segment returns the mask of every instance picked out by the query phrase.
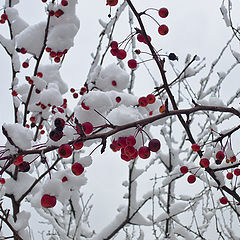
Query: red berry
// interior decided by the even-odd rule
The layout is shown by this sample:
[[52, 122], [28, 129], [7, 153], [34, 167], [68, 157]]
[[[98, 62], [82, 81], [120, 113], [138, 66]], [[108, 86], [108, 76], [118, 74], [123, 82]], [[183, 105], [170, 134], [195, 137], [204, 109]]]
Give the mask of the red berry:
[[234, 170], [234, 174], [237, 176], [239, 176], [240, 174], [240, 169], [238, 168], [237, 168]]
[[126, 144], [130, 146], [134, 146], [136, 143], [136, 138], [133, 136], [128, 136], [126, 139]]
[[122, 148], [126, 147], [127, 144], [126, 139], [128, 138], [124, 137], [119, 137], [117, 143], [120, 148]]
[[147, 98], [146, 97], [143, 97], [139, 98], [138, 102], [140, 106], [144, 107], [148, 105]]
[[159, 140], [157, 139], [151, 139], [148, 144], [148, 146], [150, 150], [150, 151], [155, 152], [156, 152], [160, 149], [161, 145]]
[[57, 56], [57, 53], [55, 51], [51, 51], [50, 53], [50, 57], [53, 58]]
[[54, 124], [57, 129], [62, 131], [65, 125], [65, 123], [64, 119], [60, 118], [56, 118], [54, 121]]
[[24, 48], [21, 48], [20, 51], [22, 54], [26, 54], [27, 52], [28, 51]]
[[118, 1], [119, 0], [107, 0], [107, 5], [112, 6], [113, 6], [117, 5]]
[[118, 104], [121, 100], [121, 96], [120, 98], [119, 96], [115, 98], [115, 99]]
[[128, 156], [124, 154], [121, 154], [121, 159], [122, 159], [128, 162], [129, 161], [132, 159], [131, 156]]
[[66, 176], [65, 175], [62, 179], [62, 182], [66, 182], [68, 180]]
[[64, 158], [68, 158], [69, 157], [72, 155], [72, 147], [68, 144], [63, 144], [59, 147], [58, 151], [59, 155]]
[[119, 146], [112, 143], [111, 145], [110, 143], [110, 147], [114, 153], [115, 152], [116, 152], [120, 150], [120, 147]]
[[3, 24], [5, 23], [5, 20], [4, 19], [0, 19], [0, 23]]
[[5, 184], [5, 182], [6, 182], [4, 178], [0, 177], [0, 182], [1, 184]]
[[118, 49], [118, 43], [116, 41], [112, 41], [110, 45], [112, 49]]
[[50, 10], [49, 13], [50, 16], [54, 16], [55, 12], [52, 10]]
[[40, 134], [44, 134], [45, 132], [45, 130], [41, 130], [40, 133]]
[[82, 127], [85, 134], [88, 134], [92, 133], [93, 129], [93, 125], [89, 122], [86, 122], [82, 124]]
[[74, 149], [79, 150], [83, 147], [83, 141], [79, 140], [77, 140], [77, 141], [73, 143], [73, 145]]
[[23, 161], [23, 156], [21, 155], [22, 156], [18, 156], [13, 162], [13, 164], [17, 166], [21, 164]]
[[180, 167], [181, 174], [182, 173], [184, 174], [188, 172], [188, 167], [187, 166], [184, 166]]
[[118, 49], [113, 49], [113, 47], [110, 51], [110, 52], [113, 56], [117, 56], [118, 51], [120, 50]]
[[51, 208], [55, 206], [56, 204], [56, 198], [57, 197], [46, 194], [44, 194], [41, 199], [41, 203], [42, 207], [47, 208]]
[[226, 174], [227, 179], [232, 179], [233, 177], [233, 173], [229, 172], [228, 171], [227, 176]]
[[63, 137], [63, 133], [62, 130], [60, 130], [56, 128], [57, 129], [52, 130], [49, 134], [50, 139], [56, 142], [57, 141], [58, 141]]
[[19, 171], [24, 172], [28, 172], [30, 169], [30, 163], [29, 162], [23, 161], [22, 163], [18, 165], [18, 167]]
[[46, 50], [45, 48], [46, 52], [51, 52], [51, 48], [47, 47], [46, 46]]
[[197, 144], [192, 144], [192, 146], [191, 147], [194, 152], [198, 152], [200, 150], [200, 146]]
[[158, 13], [160, 17], [165, 18], [167, 17], [169, 13], [167, 8], [163, 8], [159, 9]]
[[81, 105], [83, 109], [88, 110], [90, 109], [90, 107], [86, 105], [85, 104], [83, 100], [81, 104]]
[[224, 159], [225, 155], [223, 151], [218, 151], [216, 154], [216, 156], [217, 160], [222, 161]]
[[78, 93], [75, 92], [73, 95], [73, 98], [78, 98]]
[[27, 62], [23, 62], [22, 65], [23, 68], [28, 68], [29, 67], [29, 63]]
[[59, 58], [61, 57], [55, 57], [54, 60], [56, 63], [59, 63], [61, 59]]
[[6, 21], [8, 18], [7, 14], [3, 13], [1, 16], [1, 20], [2, 19]]
[[43, 77], [43, 73], [42, 72], [38, 72], [37, 75], [40, 79], [41, 78]]
[[72, 171], [74, 175], [78, 176], [82, 174], [84, 171], [84, 167], [79, 163], [77, 162], [73, 164], [71, 168]]
[[14, 89], [12, 92], [12, 96], [17, 96], [18, 94]]
[[44, 3], [48, 1], [46, 0], [42, 0], [43, 3], [44, 1]]
[[73, 89], [72, 87], [70, 90], [71, 93], [74, 93], [75, 91], [74, 87]]
[[210, 164], [210, 163], [209, 159], [205, 158], [202, 158], [200, 161], [200, 166], [204, 168], [208, 168]]
[[132, 156], [135, 152], [135, 148], [132, 146], [128, 145], [124, 147], [124, 151], [125, 155], [130, 156]]
[[117, 55], [116, 55], [118, 59], [124, 60], [122, 59], [126, 58], [127, 54], [125, 50], [121, 49], [120, 48], [117, 52]]
[[59, 9], [54, 13], [55, 17], [59, 18], [60, 16], [64, 14], [64, 12], [60, 9]]
[[165, 105], [161, 105], [163, 106], [160, 106], [159, 111], [160, 113], [164, 113], [166, 109]]
[[166, 35], [167, 34], [169, 30], [167, 26], [163, 24], [164, 25], [160, 25], [158, 29], [159, 34], [162, 35]]
[[219, 199], [220, 203], [223, 204], [227, 204], [228, 203], [228, 199], [225, 197], [223, 197]]
[[117, 83], [114, 79], [112, 82], [112, 86], [117, 86]]
[[148, 147], [144, 146], [143, 146], [139, 148], [138, 153], [139, 157], [143, 159], [146, 159], [150, 157], [150, 149]]
[[130, 59], [128, 62], [128, 64], [129, 68], [134, 69], [137, 67], [137, 63], [135, 59]]
[[196, 180], [196, 176], [192, 174], [188, 176], [187, 181], [191, 184], [195, 182]]
[[67, 6], [68, 5], [68, 1], [64, 0], [61, 1], [62, 6]]
[[138, 34], [137, 36], [137, 40], [140, 42], [144, 42], [145, 39], [143, 35], [142, 34]]
[[153, 94], [149, 94], [148, 96], [147, 94], [147, 98], [146, 96], [148, 104], [153, 104], [154, 103], [156, 99], [154, 95]]

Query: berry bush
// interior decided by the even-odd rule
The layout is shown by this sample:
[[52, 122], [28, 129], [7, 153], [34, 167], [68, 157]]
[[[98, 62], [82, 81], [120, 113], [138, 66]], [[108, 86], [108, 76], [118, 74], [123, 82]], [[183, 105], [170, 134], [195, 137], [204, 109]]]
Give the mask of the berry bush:
[[[32, 24], [25, 21], [19, 9], [26, 3], [15, 0], [5, 0], [0, 9], [1, 13], [0, 28], [4, 29], [0, 37], [3, 53], [1, 57], [10, 59], [7, 71], [12, 72], [7, 83], [12, 103], [1, 101], [12, 107], [3, 119], [0, 152], [0, 239], [28, 240], [33, 239], [97, 240], [112, 239], [239, 239], [240, 195], [240, 168], [238, 139], [240, 114], [239, 101], [240, 92], [234, 73], [239, 72], [240, 55], [239, 44], [240, 37], [239, 28], [235, 23], [235, 9], [239, 10], [240, 6], [222, 3], [219, 7], [219, 20], [231, 36], [219, 51], [217, 58], [211, 62], [200, 56], [192, 54], [178, 55], [177, 48], [189, 49], [182, 43], [178, 48], [166, 40], [175, 39], [176, 46], [179, 31], [184, 34], [190, 30], [177, 24], [176, 8], [159, 3], [148, 3], [146, 8], [132, 0], [108, 0], [102, 4], [105, 9], [100, 24], [100, 32], [95, 35], [97, 43], [96, 52], [91, 54], [91, 61], [85, 79], [77, 79], [76, 83], [62, 76], [65, 65], [69, 63], [69, 55], [74, 54], [77, 36], [81, 35], [81, 45], [85, 47], [90, 39], [81, 31], [77, 0], [39, 0], [37, 11], [42, 11], [43, 19]], [[86, 61], [80, 52], [70, 66], [80, 70]], [[95, 6], [89, 3], [89, 21], [93, 21], [94, 15], [90, 12]], [[6, 121], [10, 112], [14, 112], [12, 121]], [[100, 183], [103, 177], [106, 184]], [[30, 9], [33, 16], [35, 9]]]

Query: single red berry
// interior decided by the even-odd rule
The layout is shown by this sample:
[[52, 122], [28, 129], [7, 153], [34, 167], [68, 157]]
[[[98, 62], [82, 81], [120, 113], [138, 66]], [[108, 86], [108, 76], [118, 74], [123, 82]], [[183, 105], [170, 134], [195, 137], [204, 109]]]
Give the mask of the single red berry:
[[169, 13], [167, 8], [163, 8], [159, 9], [158, 13], [160, 17], [165, 18], [167, 17]]
[[64, 119], [61, 118], [57, 118], [54, 120], [54, 124], [57, 129], [62, 131], [63, 127], [64, 129], [65, 123]]
[[61, 1], [62, 6], [67, 6], [68, 5], [68, 1], [64, 0]]
[[55, 57], [54, 60], [56, 63], [59, 63], [61, 59], [59, 58], [61, 57]]
[[156, 152], [160, 149], [161, 145], [159, 140], [157, 139], [151, 139], [148, 144], [148, 146], [150, 150], [150, 151], [155, 152]]
[[1, 177], [0, 179], [0, 183], [2, 184], [6, 184], [4, 183], [6, 182], [4, 178]]
[[140, 42], [144, 42], [145, 39], [143, 35], [142, 34], [138, 34], [137, 36], [137, 40]]
[[225, 155], [223, 151], [218, 151], [216, 154], [216, 156], [217, 160], [222, 161], [224, 159]]
[[78, 98], [78, 93], [74, 92], [76, 93], [73, 93], [73, 98]]
[[227, 179], [232, 179], [233, 177], [233, 173], [229, 172], [228, 171], [227, 176], [226, 174]]
[[63, 133], [62, 130], [60, 130], [56, 128], [57, 129], [52, 130], [49, 134], [50, 139], [56, 142], [57, 141], [58, 141], [63, 137]]
[[188, 176], [187, 181], [191, 184], [195, 182], [196, 180], [196, 176], [192, 174]]
[[42, 207], [47, 208], [51, 208], [55, 206], [56, 204], [56, 198], [57, 197], [46, 194], [44, 194], [41, 199], [41, 203]]
[[165, 105], [161, 105], [163, 106], [160, 106], [159, 111], [160, 113], [164, 113], [166, 109]]
[[131, 156], [128, 156], [124, 154], [121, 154], [121, 159], [123, 159], [123, 160], [128, 162], [129, 161], [132, 159]]
[[131, 159], [136, 159], [138, 156], [138, 152], [135, 148], [135, 152], [131, 155]]
[[135, 52], [138, 56], [141, 52], [141, 50], [140, 49], [136, 49]]
[[59, 147], [58, 151], [59, 155], [64, 158], [68, 158], [69, 157], [72, 155], [72, 147], [68, 144], [63, 144]]
[[119, 49], [113, 49], [113, 47], [110, 51], [110, 52], [113, 56], [117, 56]]
[[19, 171], [24, 172], [28, 172], [30, 169], [30, 163], [29, 162], [23, 161], [22, 163], [18, 165], [18, 167]]
[[120, 147], [119, 146], [112, 143], [111, 142], [110, 147], [114, 153], [115, 152], [116, 152], [120, 150]]
[[29, 63], [27, 62], [23, 62], [22, 65], [23, 68], [28, 68], [29, 67]]
[[55, 51], [51, 51], [50, 53], [50, 57], [53, 58], [57, 56], [57, 53]]
[[159, 34], [162, 35], [166, 35], [167, 34], [169, 30], [167, 26], [163, 24], [164, 25], [160, 25], [158, 29]]
[[144, 146], [143, 146], [139, 148], [138, 153], [138, 154], [140, 158], [145, 159], [149, 158], [151, 153], [150, 154], [150, 149], [148, 147]]
[[117, 86], [117, 83], [114, 79], [112, 82], [112, 86]]
[[134, 69], [136, 69], [137, 65], [137, 63], [135, 59], [130, 59], [128, 62], [128, 64], [129, 68]]
[[111, 48], [114, 49], [118, 49], [118, 43], [116, 41], [112, 41], [110, 45]]
[[208, 168], [210, 164], [210, 163], [209, 159], [205, 158], [202, 158], [200, 161], [200, 166], [204, 168]]
[[1, 20], [2, 19], [6, 21], [8, 18], [7, 14], [3, 13], [1, 16]]
[[121, 148], [127, 147], [126, 146], [127, 144], [126, 139], [128, 138], [124, 137], [119, 137], [117, 141], [118, 146]]
[[197, 144], [192, 144], [192, 146], [191, 147], [194, 152], [198, 152], [200, 150], [200, 146]]
[[83, 95], [87, 90], [87, 88], [86, 87], [82, 87], [80, 90], [80, 94]]
[[107, 5], [112, 6], [114, 6], [118, 4], [118, 0], [107, 0]]
[[240, 175], [240, 169], [239, 168], [235, 168], [237, 169], [234, 169], [234, 173], [237, 177], [238, 176]]
[[83, 141], [79, 140], [77, 140], [77, 141], [73, 143], [73, 145], [74, 149], [79, 150], [83, 147]]
[[74, 87], [73, 89], [72, 87], [70, 90], [71, 93], [74, 93], [75, 91]]
[[78, 176], [82, 174], [84, 171], [84, 167], [79, 163], [77, 162], [73, 164], [71, 168], [72, 171], [74, 175]]
[[134, 146], [136, 143], [136, 138], [133, 136], [128, 136], [126, 139], [126, 144], [130, 146]]
[[55, 17], [57, 17], [58, 18], [64, 14], [64, 12], [60, 9], [59, 9], [54, 13]]
[[235, 155], [230, 157], [230, 162], [233, 163], [237, 161], [235, 160], [237, 160]]
[[43, 135], [45, 132], [45, 130], [41, 130], [40, 133], [41, 134]]
[[139, 105], [140, 106], [144, 107], [148, 105], [147, 98], [145, 97], [140, 97], [138, 101]]
[[62, 179], [62, 182], [64, 182], [68, 181], [68, 179], [65, 175]]
[[128, 145], [124, 147], [124, 151], [125, 155], [130, 156], [132, 156], [135, 152], [135, 148], [132, 146]]
[[12, 96], [17, 96], [18, 94], [14, 89], [12, 92]]
[[50, 53], [52, 49], [48, 47], [47, 46], [45, 50], [47, 51], [45, 52], [49, 52]]
[[41, 78], [43, 77], [43, 73], [42, 72], [38, 72], [37, 75], [40, 79]]
[[118, 104], [121, 100], [121, 96], [120, 98], [119, 96], [115, 98], [115, 99]]
[[25, 48], [21, 48], [20, 51], [20, 53], [25, 54], [27, 53], [27, 50]]
[[4, 19], [0, 19], [0, 23], [3, 24], [5, 23], [5, 20]]
[[227, 204], [228, 202], [228, 201], [227, 197], [223, 197], [219, 199], [220, 203], [223, 204]]
[[153, 94], [149, 94], [148, 96], [147, 94], [147, 98], [146, 96], [148, 104], [153, 104], [154, 103], [156, 99], [154, 95]]
[[91, 134], [93, 130], [93, 125], [89, 122], [84, 122], [82, 125], [83, 130], [85, 134]]
[[118, 59], [124, 60], [122, 59], [126, 58], [127, 54], [125, 50], [124, 49], [120, 49], [117, 51], [117, 55], [116, 55]]
[[91, 108], [85, 104], [83, 100], [81, 103], [82, 108], [86, 110], [89, 110]]
[[21, 155], [22, 156], [18, 156], [15, 160], [14, 158], [13, 164], [17, 166], [21, 164], [23, 161], [23, 156]]
[[187, 166], [184, 166], [180, 167], [180, 169], [181, 173], [186, 174], [188, 171], [188, 167]]
[[48, 1], [46, 0], [42, 0], [43, 3], [44, 1], [44, 3]]

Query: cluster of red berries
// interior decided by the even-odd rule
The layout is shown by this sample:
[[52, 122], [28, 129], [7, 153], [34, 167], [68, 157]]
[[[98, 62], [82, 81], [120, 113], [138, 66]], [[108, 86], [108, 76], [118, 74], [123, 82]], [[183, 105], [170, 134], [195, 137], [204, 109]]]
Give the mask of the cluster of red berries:
[[63, 51], [57, 51], [57, 52], [52, 50], [50, 47], [46, 47], [46, 52], [48, 52], [50, 57], [50, 58], [54, 58], [54, 60], [57, 64], [58, 63], [61, 61], [61, 57], [62, 57], [69, 51], [66, 49]]
[[118, 43], [116, 41], [112, 41], [110, 45], [111, 49], [110, 51], [112, 55], [117, 57], [118, 59], [122, 60], [126, 58], [127, 54], [125, 50], [123, 49], [119, 49], [118, 47]]
[[[68, 1], [64, 0], [62, 0], [61, 3], [62, 6], [67, 6], [68, 5]], [[47, 0], [42, 0], [43, 3], [47, 2]]]
[[82, 87], [78, 93], [77, 90], [73, 88], [70, 88], [70, 92], [73, 94], [73, 98], [78, 98], [79, 95], [84, 95], [87, 91], [87, 87]]
[[145, 98], [144, 96], [139, 98], [138, 101], [139, 106], [144, 107], [145, 107], [149, 104], [153, 104], [155, 101], [156, 100], [155, 95], [151, 94], [147, 95]]
[[3, 24], [8, 20], [8, 18], [7, 14], [3, 13], [1, 16], [0, 23]]
[[136, 159], [138, 156], [143, 159], [146, 159], [150, 157], [151, 152], [157, 152], [160, 148], [161, 145], [159, 140], [157, 139], [151, 139], [148, 144], [148, 146], [143, 146], [138, 149], [137, 149], [134, 147], [136, 143], [136, 139], [133, 135], [126, 137], [120, 137], [116, 140], [112, 140], [114, 141], [110, 144], [110, 148], [115, 152], [121, 150], [121, 158], [126, 161], [130, 161], [132, 159]]

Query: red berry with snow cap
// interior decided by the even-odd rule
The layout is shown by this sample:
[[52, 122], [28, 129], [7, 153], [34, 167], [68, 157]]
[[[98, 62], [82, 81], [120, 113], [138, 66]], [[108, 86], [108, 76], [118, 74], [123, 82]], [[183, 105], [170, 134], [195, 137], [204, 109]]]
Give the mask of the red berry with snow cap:
[[84, 167], [79, 163], [77, 162], [73, 164], [71, 168], [72, 171], [74, 175], [78, 176], [82, 174], [84, 171]]
[[82, 127], [85, 134], [91, 134], [93, 130], [93, 126], [90, 122], [86, 122], [82, 124]]
[[42, 207], [47, 208], [51, 208], [55, 206], [56, 204], [56, 198], [57, 197], [46, 194], [44, 194], [41, 199], [41, 203]]

